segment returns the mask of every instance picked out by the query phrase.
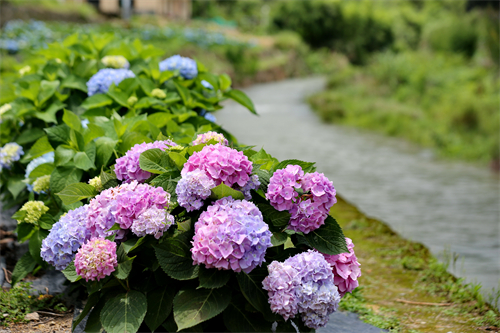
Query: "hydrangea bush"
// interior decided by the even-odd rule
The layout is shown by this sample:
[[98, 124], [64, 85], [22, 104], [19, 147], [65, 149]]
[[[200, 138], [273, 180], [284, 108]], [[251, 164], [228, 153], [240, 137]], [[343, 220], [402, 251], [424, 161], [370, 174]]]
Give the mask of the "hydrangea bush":
[[[20, 259], [13, 273], [13, 285], [36, 267], [60, 270], [75, 286], [87, 290], [88, 296], [83, 312], [74, 320], [73, 328], [88, 314], [87, 329], [114, 332], [155, 331], [161, 326], [171, 333], [186, 329], [198, 331], [247, 331], [268, 332], [277, 324], [278, 331], [311, 331], [326, 324], [331, 313], [337, 310], [341, 297], [356, 288], [360, 270], [351, 242], [328, 212], [336, 202], [334, 185], [310, 163], [297, 160], [279, 161], [264, 151], [239, 145], [234, 137], [201, 115], [219, 109], [222, 99], [232, 98], [255, 112], [252, 102], [240, 91], [231, 89], [227, 76], [210, 74], [196, 61], [174, 55], [161, 63], [155, 57], [155, 49], [133, 42], [114, 41], [112, 37], [88, 38], [76, 35], [41, 52], [50, 59], [43, 68], [35, 68], [19, 82], [20, 89], [35, 89], [37, 93], [30, 102], [26, 91], [12, 102], [12, 108], [5, 112], [1, 126], [21, 126], [3, 145], [1, 187], [5, 204], [22, 205], [13, 217], [19, 221], [17, 232], [19, 241], [29, 240], [29, 251]], [[133, 72], [119, 82], [109, 77], [99, 79], [99, 88], [94, 90], [96, 76], [116, 70]], [[130, 69], [103, 69], [105, 65], [115, 67], [124, 62], [118, 55], [126, 59]]]

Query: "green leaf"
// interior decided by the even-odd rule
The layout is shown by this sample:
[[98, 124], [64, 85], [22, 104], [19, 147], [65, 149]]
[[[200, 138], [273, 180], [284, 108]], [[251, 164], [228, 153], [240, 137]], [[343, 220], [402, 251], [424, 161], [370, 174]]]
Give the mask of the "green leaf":
[[117, 278], [121, 280], [122, 280], [126, 279], [129, 275], [132, 269], [133, 259], [129, 259], [125, 261], [120, 263], [119, 263], [117, 267], [115, 272], [113, 272], [113, 275]]
[[191, 103], [191, 96], [189, 90], [185, 87], [181, 85], [174, 81], [174, 84], [182, 100], [184, 105], [189, 106]]
[[172, 174], [170, 173], [163, 173], [155, 178], [151, 181], [151, 185], [155, 186], [156, 187], [161, 187], [171, 195], [171, 201], [175, 201], [177, 197], [176, 191], [176, 187], [180, 179], [179, 177], [175, 178], [172, 178]]
[[57, 193], [65, 189], [68, 185], [79, 182], [82, 176], [83, 171], [79, 169], [68, 167], [56, 167], [56, 169], [52, 172], [50, 180], [50, 188], [53, 193]]
[[122, 137], [122, 142], [119, 146], [119, 150], [124, 153], [131, 149], [134, 145], [143, 143], [147, 143], [152, 142], [152, 140], [146, 136], [142, 134], [141, 133], [128, 131]]
[[178, 280], [189, 280], [198, 277], [199, 267], [198, 265], [193, 265], [193, 261], [191, 255], [191, 246], [192, 232], [184, 232], [174, 237], [168, 238], [158, 245], [154, 245], [156, 256], [161, 267], [167, 275]]
[[56, 149], [54, 158], [54, 162], [55, 166], [59, 166], [63, 165], [72, 160], [75, 154], [75, 152], [73, 149], [65, 148], [59, 145]]
[[102, 137], [100, 138], [99, 138], [95, 141], [96, 145], [96, 164], [100, 166], [106, 166], [108, 163], [118, 142], [118, 140], [114, 140], [108, 137]]
[[46, 230], [50, 230], [55, 222], [55, 221], [51, 215], [49, 214], [45, 214], [41, 216], [39, 220], [40, 227]]
[[153, 81], [147, 78], [141, 77], [139, 77], [138, 80], [141, 87], [144, 92], [147, 96], [151, 96], [151, 94], [152, 90], [156, 88], [156, 86]]
[[262, 317], [255, 313], [251, 313], [244, 310], [244, 307], [235, 306], [231, 303], [228, 307], [223, 314], [224, 323], [227, 329], [231, 332], [271, 332], [271, 323], [265, 321]]
[[31, 129], [25, 130], [19, 135], [15, 141], [19, 144], [22, 145], [32, 142], [38, 139], [42, 136], [44, 135], [44, 131], [38, 128], [33, 128]]
[[28, 176], [31, 178], [35, 179], [42, 176], [49, 175], [52, 173], [55, 167], [54, 166], [52, 163], [45, 163], [36, 167]]
[[232, 89], [233, 90], [226, 91], [223, 95], [232, 99], [240, 104], [245, 107], [252, 112], [252, 113], [257, 114], [253, 103], [249, 97], [244, 93], [240, 90]]
[[91, 161], [90, 157], [84, 152], [77, 152], [74, 157], [73, 159], [76, 167], [86, 171], [90, 169], [94, 169], [96, 168], [95, 164]]
[[[104, 332], [103, 327], [100, 316], [102, 310], [106, 303], [108, 297], [107, 296], [109, 295], [105, 295], [105, 297], [101, 298], [99, 301], [93, 308], [89, 315], [83, 331], [86, 333], [100, 333]], [[94, 294], [98, 294], [100, 293], [96, 293]]]
[[16, 176], [9, 179], [7, 183], [7, 188], [12, 195], [15, 200], [19, 194], [26, 188], [26, 184], [21, 180], [25, 179], [22, 177]]
[[50, 144], [47, 136], [44, 136], [37, 140], [28, 153], [29, 159], [33, 159], [35, 158], [43, 155], [54, 150]]
[[187, 160], [184, 156], [179, 153], [175, 152], [171, 152], [167, 154], [169, 155], [169, 156], [175, 164], [179, 170], [183, 170], [182, 169]]
[[147, 300], [145, 295], [140, 292], [133, 290], [126, 293], [120, 294], [110, 299], [104, 306], [100, 316], [102, 324], [107, 333], [112, 333], [137, 332], [147, 312]]
[[244, 196], [242, 192], [235, 190], [228, 186], [223, 183], [221, 183], [221, 184], [211, 189], [211, 193], [210, 198], [215, 199], [217, 200], [225, 197], [229, 197], [229, 196], [236, 200], [240, 200], [244, 199]]
[[305, 173], [310, 173], [315, 171], [314, 162], [306, 162], [294, 159], [288, 159], [290, 160], [285, 160], [281, 162], [276, 166], [275, 165], [274, 171], [286, 168], [287, 165], [299, 165]]
[[48, 236], [49, 232], [43, 229], [39, 229], [34, 232], [30, 238], [29, 245], [29, 251], [32, 257], [37, 263], [41, 264], [45, 263], [44, 262], [40, 256], [40, 253], [43, 239], [44, 239]]
[[19, 260], [16, 264], [13, 271], [11, 279], [12, 279], [12, 286], [14, 286], [29, 273], [32, 272], [36, 265], [36, 261], [31, 256], [30, 252], [26, 252]]
[[59, 86], [60, 82], [56, 80], [57, 81], [50, 81], [42, 80], [40, 84], [40, 89], [41, 87], [38, 97], [40, 107], [41, 106], [48, 100], [53, 96]]
[[231, 87], [231, 83], [232, 85], [231, 78], [226, 74], [223, 74], [219, 75], [219, 84], [220, 90], [224, 91]]
[[61, 192], [55, 194], [62, 200], [63, 204], [68, 205], [85, 199], [94, 197], [97, 193], [94, 187], [88, 184], [82, 183], [73, 183], [64, 188]]
[[167, 70], [160, 73], [159, 82], [161, 84], [168, 80], [174, 76], [174, 73], [170, 71]]
[[[90, 311], [98, 302], [100, 297], [100, 293], [94, 293], [90, 295], [89, 296], [85, 305], [82, 311], [73, 321], [72, 327], [72, 331], [74, 331], [76, 327], [87, 315]], [[74, 262], [72, 261], [70, 265], [73, 265], [74, 268]], [[64, 270], [63, 273], [64, 275]]]
[[[33, 224], [24, 222], [22, 222], [17, 225], [16, 232], [18, 236], [18, 242], [22, 243], [30, 237], [34, 231], [35, 227]], [[24, 211], [19, 211], [11, 217], [15, 219], [23, 221], [26, 214], [26, 212]], [[24, 212], [24, 216], [22, 216], [22, 220], [14, 217], [18, 212]]]
[[74, 265], [74, 260], [68, 264], [68, 265], [62, 272], [67, 279], [71, 282], [75, 282], [81, 279], [82, 277], [76, 273], [76, 269]]
[[[28, 213], [24, 210], [18, 210], [10, 217], [13, 219], [19, 221], [24, 221], [25, 218], [27, 214]], [[18, 238], [23, 238], [23, 236], [19, 235], [18, 234]], [[28, 225], [33, 226], [32, 224], [28, 223], [27, 223]], [[19, 226], [22, 224], [19, 224], [18, 227], [19, 229]], [[30, 231], [31, 233], [31, 229], [32, 229], [31, 227]]]
[[122, 106], [127, 108], [129, 107], [128, 100], [128, 96], [117, 88], [114, 83], [110, 86], [110, 87], [107, 92], [108, 97], [109, 96], [116, 102]]
[[173, 301], [174, 309], [174, 318], [179, 330], [191, 327], [210, 319], [216, 316], [225, 310], [229, 304], [231, 299], [231, 290], [224, 288], [222, 289], [211, 289], [207, 290], [201, 289], [194, 290], [190, 289], [180, 291], [175, 297]]
[[115, 173], [107, 173], [103, 171], [102, 170], [100, 176], [102, 187], [103, 185], [103, 189], [107, 189], [111, 187], [114, 187], [118, 185], [118, 181]]
[[62, 118], [64, 123], [65, 123], [72, 129], [79, 132], [82, 132], [82, 127], [80, 118], [75, 114], [72, 112], [65, 109], [64, 111], [63, 118]]
[[163, 151], [156, 148], [145, 151], [140, 155], [139, 160], [140, 166], [142, 170], [147, 171], [151, 173], [159, 174], [170, 171], [168, 168], [169, 164], [168, 155]]
[[329, 216], [325, 219], [325, 224], [319, 228], [308, 233], [304, 235], [304, 237], [309, 245], [319, 251], [326, 254], [335, 255], [342, 253], [349, 253], [346, 243], [345, 238], [341, 228], [333, 217]]
[[44, 121], [48, 123], [52, 123], [56, 124], [58, 123], [56, 115], [56, 113], [64, 108], [65, 106], [66, 105], [61, 102], [62, 101], [56, 100], [45, 110], [42, 112], [36, 112], [34, 115], [35, 117]]
[[290, 221], [291, 215], [288, 211], [279, 211], [270, 205], [262, 203], [258, 203], [257, 206], [263, 215], [265, 221], [269, 224], [271, 224], [277, 228], [282, 228], [288, 225], [289, 221]]
[[64, 125], [54, 126], [56, 127], [45, 128], [44, 130], [47, 134], [50, 143], [55, 146], [68, 143], [70, 138], [70, 129], [67, 125], [63, 124]]
[[104, 94], [96, 94], [89, 97], [82, 103], [81, 107], [87, 110], [102, 107], [113, 104], [113, 100], [108, 96]]
[[76, 89], [87, 93], [87, 89], [86, 80], [82, 78], [76, 76], [72, 74], [71, 74], [65, 78], [62, 82], [61, 84], [61, 88], [65, 88]]
[[138, 247], [145, 241], [145, 237], [140, 237], [142, 238], [133, 238], [126, 241], [121, 244], [123, 247], [124, 252], [127, 254], [132, 251]]
[[200, 81], [203, 80], [207, 81], [212, 86], [215, 91], [219, 90], [219, 81], [217, 76], [213, 74], [206, 72], [204, 73], [200, 73], [198, 76], [198, 77]]
[[168, 285], [161, 287], [156, 289], [148, 293], [147, 298], [148, 308], [146, 316], [145, 321], [150, 330], [154, 331], [167, 319], [170, 314], [172, 310], [172, 304], [176, 291], [175, 289]]
[[273, 232], [273, 234], [271, 238], [271, 242], [273, 247], [279, 246], [286, 243], [288, 236], [286, 233], [278, 232]]
[[85, 129], [83, 135], [85, 144], [87, 144], [91, 141], [99, 137], [105, 136], [105, 131], [100, 126], [90, 123], [87, 125], [87, 129]]
[[210, 289], [223, 287], [230, 279], [232, 274], [231, 271], [214, 269], [208, 269], [204, 267], [200, 266], [199, 273], [199, 279], [200, 283], [199, 287], [208, 288]]
[[254, 308], [263, 313], [266, 320], [271, 321], [275, 321], [278, 315], [272, 313], [268, 301], [268, 296], [267, 291], [262, 288], [262, 282], [268, 273], [266, 268], [256, 268], [249, 274], [242, 272], [236, 275], [240, 289], [242, 293], [246, 299]]

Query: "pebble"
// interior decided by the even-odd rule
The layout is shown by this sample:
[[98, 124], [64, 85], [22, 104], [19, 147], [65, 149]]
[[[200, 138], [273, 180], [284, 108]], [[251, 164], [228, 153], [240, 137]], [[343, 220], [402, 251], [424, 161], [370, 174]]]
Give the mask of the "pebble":
[[31, 321], [35, 320], [39, 320], [39, 314], [36, 312], [32, 312], [34, 313], [29, 313], [25, 315], [25, 320]]

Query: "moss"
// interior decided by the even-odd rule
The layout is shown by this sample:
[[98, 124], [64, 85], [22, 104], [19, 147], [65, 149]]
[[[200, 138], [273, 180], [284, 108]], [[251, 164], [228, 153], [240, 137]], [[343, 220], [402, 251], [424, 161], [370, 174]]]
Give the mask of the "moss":
[[[359, 280], [360, 286], [354, 293], [345, 297], [341, 303], [341, 309], [359, 313], [362, 320], [381, 328], [389, 329], [394, 332], [476, 332], [481, 327], [498, 327], [500, 317], [498, 311], [484, 301], [478, 291], [478, 286], [463, 283], [463, 279], [458, 279], [446, 271], [447, 265], [438, 262], [424, 245], [403, 239], [382, 222], [367, 217], [342, 198], [338, 196], [338, 201], [331, 211], [331, 215], [339, 222], [346, 236], [352, 239], [355, 245], [355, 251], [362, 268], [362, 275]], [[408, 302], [441, 304], [437, 305], [412, 304]]]

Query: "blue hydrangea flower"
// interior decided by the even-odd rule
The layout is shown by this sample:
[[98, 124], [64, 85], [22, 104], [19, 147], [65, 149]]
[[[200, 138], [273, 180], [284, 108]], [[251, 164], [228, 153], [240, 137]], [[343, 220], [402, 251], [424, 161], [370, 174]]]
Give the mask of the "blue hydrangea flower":
[[88, 205], [84, 205], [74, 210], [68, 212], [66, 215], [62, 216], [58, 222], [54, 224], [47, 238], [43, 240], [40, 254], [43, 260], [54, 266], [58, 270], [64, 270], [70, 262], [74, 259], [76, 251], [88, 240], [91, 238], [91, 232], [86, 226]]
[[201, 82], [202, 86], [208, 89], [212, 90], [214, 89], [212, 85], [207, 81], [206, 80], [202, 80]]
[[88, 93], [88, 97], [98, 93], [106, 93], [113, 82], [116, 86], [122, 81], [127, 78], [132, 78], [136, 75], [131, 71], [127, 69], [116, 69], [106, 68], [98, 71], [96, 74], [91, 77], [87, 83]]
[[81, 122], [82, 128], [86, 129], [88, 128], [89, 120], [87, 119], [82, 119]]
[[20, 158], [24, 153], [23, 148], [18, 144], [14, 142], [11, 142], [4, 145], [4, 146], [0, 148], [0, 172], [3, 168], [10, 169], [13, 163], [14, 162], [19, 160]]
[[[54, 152], [49, 152], [39, 157], [34, 159], [27, 165], [25, 175], [25, 179], [29, 178], [30, 175], [33, 170], [40, 165], [47, 163], [53, 163], [54, 161]], [[33, 190], [33, 185], [31, 184], [27, 184], [27, 187], [30, 192], [34, 191]]]
[[192, 79], [196, 77], [198, 73], [196, 61], [192, 59], [186, 57], [182, 57], [179, 55], [175, 55], [168, 58], [159, 63], [160, 71], [164, 71], [168, 70], [171, 71], [175, 70], [179, 70], [181, 76], [186, 79]]

